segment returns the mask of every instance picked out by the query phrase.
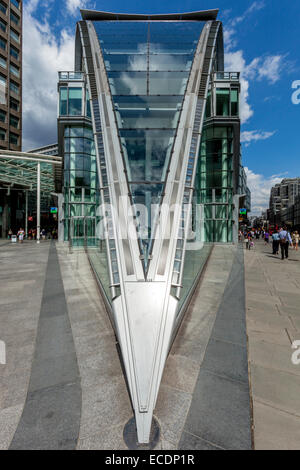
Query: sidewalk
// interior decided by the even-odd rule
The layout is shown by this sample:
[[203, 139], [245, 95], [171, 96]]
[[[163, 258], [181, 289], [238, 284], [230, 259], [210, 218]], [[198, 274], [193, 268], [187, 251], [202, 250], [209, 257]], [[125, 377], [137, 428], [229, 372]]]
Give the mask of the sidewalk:
[[272, 256], [272, 248], [261, 241], [255, 243], [255, 249], [250, 251], [245, 250], [246, 297], [247, 311], [247, 330], [249, 342], [249, 356], [253, 403], [254, 425], [254, 437], [255, 449], [286, 449], [295, 450], [300, 448], [300, 365], [293, 365], [291, 358], [294, 351], [291, 346], [293, 341], [300, 340], [300, 252], [290, 251], [290, 259], [282, 261], [280, 256]]

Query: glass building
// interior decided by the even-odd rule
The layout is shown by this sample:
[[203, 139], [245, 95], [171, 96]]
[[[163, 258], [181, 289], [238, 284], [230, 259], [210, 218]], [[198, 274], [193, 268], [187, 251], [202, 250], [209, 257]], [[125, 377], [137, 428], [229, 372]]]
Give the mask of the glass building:
[[222, 24], [217, 19], [217, 10], [165, 15], [131, 15], [82, 10], [82, 19], [77, 26], [74, 71], [59, 73], [58, 150], [64, 161], [61, 189], [63, 196], [63, 224], [60, 236], [73, 247], [84, 247], [99, 282], [119, 343], [136, 420], [139, 443], [148, 442], [154, 408], [167, 355], [214, 243], [231, 243], [237, 240], [239, 206], [242, 198], [240, 177], [241, 172], [239, 103], [240, 84], [238, 72], [224, 72], [224, 58]]

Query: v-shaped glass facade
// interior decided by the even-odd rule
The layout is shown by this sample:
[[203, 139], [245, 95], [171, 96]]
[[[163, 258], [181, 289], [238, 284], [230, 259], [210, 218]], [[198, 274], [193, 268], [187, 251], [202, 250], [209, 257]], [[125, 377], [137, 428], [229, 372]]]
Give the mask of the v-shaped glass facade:
[[101, 21], [94, 24], [101, 48], [111, 92], [120, 141], [127, 172], [129, 191], [136, 210], [140, 245], [146, 268], [151, 248], [151, 241], [154, 234], [154, 223], [157, 206], [161, 203], [166, 179], [185, 92], [196, 49], [204, 22], [179, 22], [175, 21], [159, 22]]

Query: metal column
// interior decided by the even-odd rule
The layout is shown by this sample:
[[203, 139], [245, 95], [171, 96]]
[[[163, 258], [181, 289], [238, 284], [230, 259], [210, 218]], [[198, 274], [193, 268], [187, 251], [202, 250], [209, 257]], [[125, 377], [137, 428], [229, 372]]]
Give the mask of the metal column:
[[41, 201], [40, 194], [40, 186], [41, 172], [40, 163], [38, 163], [37, 166], [37, 242], [39, 245], [40, 241], [40, 233], [41, 229], [40, 224], [40, 205]]
[[26, 190], [25, 193], [25, 237], [27, 240], [28, 236], [28, 190]]

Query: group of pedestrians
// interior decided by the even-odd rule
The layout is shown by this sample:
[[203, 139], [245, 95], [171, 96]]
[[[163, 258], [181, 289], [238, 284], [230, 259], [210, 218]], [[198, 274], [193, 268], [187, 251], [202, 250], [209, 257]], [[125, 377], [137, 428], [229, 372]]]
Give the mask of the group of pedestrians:
[[272, 234], [272, 239], [273, 255], [278, 255], [279, 253], [279, 248], [281, 252], [281, 259], [283, 260], [288, 258], [289, 256], [289, 247], [294, 245], [293, 244], [293, 243], [291, 235], [286, 226], [284, 226], [278, 231], [277, 232], [276, 228]]
[[244, 241], [246, 249], [249, 249], [254, 248], [254, 239], [258, 240], [261, 238], [265, 240], [265, 242], [269, 240], [269, 234], [263, 230], [261, 229], [249, 229], [251, 230], [240, 231], [239, 234], [239, 239], [240, 241]]
[[[12, 241], [12, 237], [17, 237], [18, 240], [21, 244], [26, 238], [29, 240], [36, 240], [37, 238], [37, 229], [29, 229], [28, 233], [26, 237], [25, 230], [21, 227], [18, 231], [16, 235], [15, 236], [11, 228], [9, 229], [8, 234], [8, 239]], [[56, 229], [55, 228], [45, 229], [43, 228], [40, 232], [40, 237], [42, 240], [51, 239], [57, 239], [58, 237], [58, 233]]]
[[267, 245], [272, 242], [273, 255], [277, 255], [281, 254], [281, 259], [283, 260], [289, 258], [289, 248], [291, 247], [297, 252], [299, 248], [299, 242], [300, 236], [297, 230], [291, 233], [290, 233], [285, 225], [279, 229], [276, 228], [274, 231], [270, 230], [256, 229], [251, 229], [244, 232], [240, 231], [239, 236], [240, 241], [244, 240], [245, 248], [249, 250], [254, 247], [254, 239], [259, 240], [260, 239], [264, 240], [264, 244]]

